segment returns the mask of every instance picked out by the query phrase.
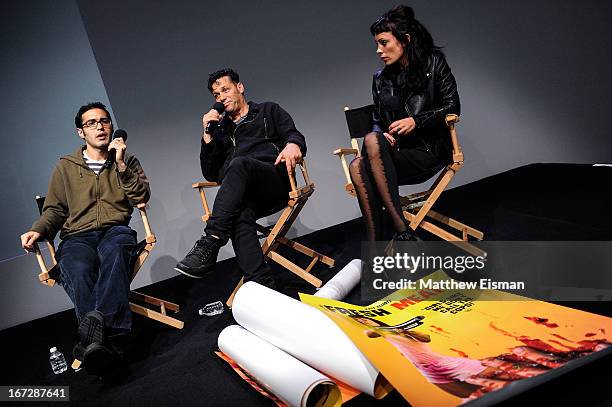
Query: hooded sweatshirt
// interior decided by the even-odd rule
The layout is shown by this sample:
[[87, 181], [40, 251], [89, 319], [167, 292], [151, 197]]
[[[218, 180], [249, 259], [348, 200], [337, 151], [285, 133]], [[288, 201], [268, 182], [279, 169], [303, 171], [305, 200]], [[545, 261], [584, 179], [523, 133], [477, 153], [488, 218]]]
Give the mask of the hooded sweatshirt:
[[125, 172], [119, 172], [115, 162], [110, 169], [103, 168], [98, 175], [86, 165], [83, 155], [84, 145], [71, 154], [61, 157], [52, 174], [41, 217], [33, 225], [31, 230], [38, 232], [45, 238], [53, 239], [61, 228], [60, 238], [64, 239], [69, 236], [77, 233], [103, 229], [117, 225], [128, 225], [134, 205], [147, 202], [150, 197], [150, 189], [148, 180], [137, 158], [127, 152], [125, 159], [126, 167]]

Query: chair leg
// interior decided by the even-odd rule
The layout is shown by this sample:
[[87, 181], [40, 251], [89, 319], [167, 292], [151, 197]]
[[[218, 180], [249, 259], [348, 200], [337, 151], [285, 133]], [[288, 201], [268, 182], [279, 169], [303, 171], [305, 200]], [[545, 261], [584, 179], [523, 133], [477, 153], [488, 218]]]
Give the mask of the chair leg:
[[265, 256], [269, 250], [271, 250], [278, 235], [282, 236], [284, 235], [283, 231], [284, 227], [292, 213], [294, 212], [295, 208], [294, 206], [288, 206], [282, 213], [279, 219], [273, 228], [269, 231], [265, 241], [264, 241], [262, 245], [262, 249]]
[[473, 237], [479, 240], [483, 240], [484, 237], [484, 233], [476, 229], [456, 220], [432, 210], [427, 213], [427, 216], [459, 231], [464, 232], [468, 235]]
[[130, 303], [130, 308], [133, 312], [165, 324], [178, 329], [182, 329], [184, 326], [184, 322], [174, 318], [168, 316], [161, 313], [140, 305], [132, 303]]
[[414, 231], [423, 220], [443, 191], [450, 182], [456, 172], [452, 169], [447, 169], [435, 182], [436, 185], [429, 195], [425, 203], [414, 216], [411, 221], [410, 226]]
[[148, 304], [159, 306], [172, 311], [176, 313], [180, 309], [179, 305], [168, 301], [164, 300], [148, 295], [136, 292], [137, 291], [132, 291], [130, 294], [131, 299], [134, 301], [139, 301], [144, 302]]
[[279, 238], [283, 238], [288, 231], [290, 227], [298, 216], [307, 201], [305, 199], [290, 200], [288, 207], [284, 211], [274, 227], [271, 231], [262, 248], [264, 248], [264, 254], [266, 254], [268, 250], [274, 250], [276, 244]]
[[[260, 226], [258, 228], [259, 232], [268, 233], [267, 237], [262, 246], [262, 250], [265, 256], [271, 259], [316, 287], [320, 287], [322, 284], [321, 280], [310, 274], [315, 264], [319, 261], [331, 267], [335, 264], [334, 260], [315, 251], [306, 246], [284, 237], [306, 203], [306, 197], [291, 200], [275, 225], [271, 230]], [[275, 251], [279, 244], [283, 244], [311, 258], [309, 265], [304, 269], [292, 262]], [[233, 300], [233, 295], [229, 298]]]
[[[459, 247], [469, 253], [475, 256], [479, 256], [486, 257], [487, 253], [481, 249], [473, 245], [459, 237], [449, 232], [430, 222], [423, 220], [418, 226], [437, 236]], [[411, 220], [416, 216], [408, 211], [404, 211], [404, 216], [409, 220]]]
[[226, 305], [230, 308], [232, 308], [234, 298], [236, 294], [239, 289], [244, 283], [244, 277], [240, 279], [240, 280], [232, 292], [230, 296], [226, 302]]
[[318, 288], [322, 285], [322, 281], [292, 262], [281, 255], [274, 251], [268, 251], [268, 257], [308, 282], [314, 286]]
[[282, 244], [287, 246], [309, 257], [316, 258], [323, 263], [332, 268], [335, 264], [335, 260], [316, 251], [304, 245], [294, 241], [285, 237], [279, 237], [277, 240]]
[[[132, 291], [130, 294], [131, 300], [130, 305], [130, 309], [134, 312], [138, 314], [181, 330], [184, 326], [184, 322], [168, 316], [166, 310], [177, 312], [179, 311], [179, 305], [151, 296]], [[156, 311], [131, 301], [137, 301], [160, 307], [160, 311]]]

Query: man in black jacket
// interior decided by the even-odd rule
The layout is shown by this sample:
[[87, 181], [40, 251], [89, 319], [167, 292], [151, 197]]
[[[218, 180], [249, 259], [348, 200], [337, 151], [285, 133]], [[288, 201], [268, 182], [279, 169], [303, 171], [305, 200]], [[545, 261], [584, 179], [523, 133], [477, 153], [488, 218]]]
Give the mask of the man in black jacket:
[[247, 102], [244, 96], [244, 85], [240, 82], [238, 73], [231, 69], [223, 69], [209, 75], [208, 86], [216, 101], [223, 104], [225, 113], [221, 114], [214, 108], [203, 116], [204, 131], [201, 144], [200, 161], [203, 176], [210, 181], [222, 182], [215, 199], [212, 214], [206, 225], [205, 232], [183, 260], [178, 263], [175, 269], [189, 277], [200, 278], [213, 271], [219, 250], [231, 238], [239, 266], [245, 277], [245, 281], [255, 281], [273, 288], [275, 283], [271, 277], [260, 246], [255, 223], [258, 218], [272, 214], [284, 206], [288, 200], [289, 183], [288, 174], [306, 153], [305, 138], [296, 128], [291, 116], [276, 103], [270, 102], [257, 103]]

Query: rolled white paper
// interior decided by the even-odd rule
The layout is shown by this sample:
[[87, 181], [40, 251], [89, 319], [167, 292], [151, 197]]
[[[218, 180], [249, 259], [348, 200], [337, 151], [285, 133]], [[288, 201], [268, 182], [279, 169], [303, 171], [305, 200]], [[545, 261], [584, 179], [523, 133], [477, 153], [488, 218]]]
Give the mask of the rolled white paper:
[[377, 382], [380, 373], [337, 325], [319, 310], [254, 282], [247, 282], [237, 292], [233, 302], [232, 313], [237, 323], [256, 335], [316, 369], [374, 397], [381, 397], [384, 390], [384, 379]]
[[361, 271], [363, 263], [361, 259], [353, 259], [324, 285], [314, 295], [318, 297], [336, 300], [341, 300], [348, 295], [348, 294], [359, 282], [361, 278]]
[[[237, 325], [232, 325], [225, 328], [218, 337], [218, 345], [220, 350], [230, 357], [262, 385], [288, 405], [306, 407], [308, 401], [308, 405], [325, 406], [341, 406], [341, 394], [337, 386], [332, 380], [276, 347]], [[311, 395], [318, 400], [308, 400]], [[317, 392], [312, 393], [315, 388], [319, 388]]]

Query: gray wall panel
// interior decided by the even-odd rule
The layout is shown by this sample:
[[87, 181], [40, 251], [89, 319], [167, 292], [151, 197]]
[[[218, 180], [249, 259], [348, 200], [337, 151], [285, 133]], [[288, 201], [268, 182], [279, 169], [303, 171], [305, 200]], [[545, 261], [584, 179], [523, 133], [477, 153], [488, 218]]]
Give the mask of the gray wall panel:
[[108, 98], [75, 1], [67, 0], [49, 2], [28, 0], [3, 2], [0, 26], [3, 61], [0, 66], [2, 83], [0, 118], [2, 143], [2, 153], [0, 177], [2, 183], [0, 249], [0, 274], [4, 288], [1, 302], [0, 329], [71, 307], [68, 298], [61, 288], [48, 288], [39, 283], [37, 275], [40, 270], [33, 255], [24, 255], [20, 245], [19, 235], [27, 230], [38, 216], [34, 196], [46, 194], [50, 174], [60, 156], [73, 151], [81, 144], [74, 127], [74, 116], [81, 105], [94, 100], [100, 100], [108, 105]]

